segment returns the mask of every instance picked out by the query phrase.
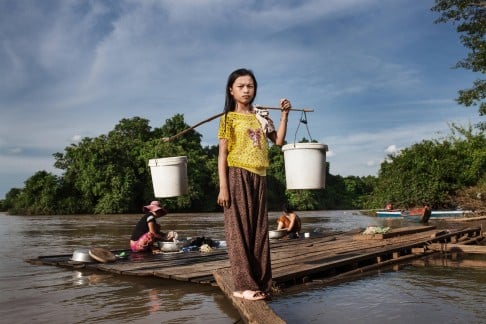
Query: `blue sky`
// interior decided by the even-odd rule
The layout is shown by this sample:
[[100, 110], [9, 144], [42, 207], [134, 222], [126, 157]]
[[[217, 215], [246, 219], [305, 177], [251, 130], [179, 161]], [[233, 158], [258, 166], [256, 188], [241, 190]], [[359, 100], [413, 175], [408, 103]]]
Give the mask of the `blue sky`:
[[[421, 141], [448, 135], [450, 122], [466, 125], [480, 120], [476, 107], [465, 108], [454, 102], [458, 90], [469, 87], [476, 76], [470, 71], [451, 68], [467, 54], [453, 25], [433, 24], [438, 15], [430, 10], [435, 1], [389, 0], [336, 0], [318, 1], [276, 0], [258, 1], [206, 0], [194, 1], [118, 0], [106, 1], [0, 0], [0, 199], [13, 187], [21, 188], [29, 177], [40, 170], [61, 174], [53, 166], [53, 154], [85, 137], [95, 137], [109, 132], [121, 119], [137, 116], [150, 120], [153, 127], [159, 127], [176, 113], [183, 113], [187, 124], [193, 125], [222, 111], [227, 75], [236, 68], [245, 67], [253, 70], [259, 83], [257, 104], [276, 106], [280, 97], [288, 97], [295, 107], [313, 108], [315, 112], [306, 114], [311, 138], [330, 146], [327, 157], [334, 175], [375, 175], [387, 154]], [[216, 144], [217, 121], [196, 128], [203, 136], [203, 146]], [[292, 142], [299, 124], [300, 112], [290, 114], [287, 141]], [[296, 138], [309, 137], [302, 124]], [[271, 112], [276, 120], [279, 113]]]

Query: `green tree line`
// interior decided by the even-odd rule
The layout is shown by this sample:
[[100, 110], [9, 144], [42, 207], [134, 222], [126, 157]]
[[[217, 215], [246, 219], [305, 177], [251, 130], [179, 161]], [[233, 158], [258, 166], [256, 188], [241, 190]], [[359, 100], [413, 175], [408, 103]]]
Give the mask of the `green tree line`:
[[[188, 173], [189, 191], [187, 195], [174, 198], [166, 198], [163, 202], [171, 212], [200, 212], [219, 211], [216, 201], [219, 185], [217, 171], [218, 146], [201, 147], [201, 135], [193, 129], [175, 140], [167, 141], [162, 140], [190, 127], [184, 121], [183, 115], [177, 114], [159, 128], [150, 128], [148, 120], [137, 117], [121, 120], [109, 133], [93, 138], [84, 138], [78, 143], [66, 147], [63, 153], [55, 153], [55, 167], [63, 171], [60, 176], [44, 171], [39, 171], [25, 181], [24, 188], [12, 188], [2, 202], [2, 209], [17, 214], [108, 214], [140, 212], [141, 206], [154, 199], [151, 175], [148, 163], [149, 159], [184, 155], [188, 157]], [[399, 155], [389, 155], [380, 168], [378, 176], [357, 177], [353, 176], [343, 177], [329, 173], [330, 166], [327, 162], [326, 188], [318, 190], [286, 190], [283, 152], [279, 146], [271, 146], [269, 153], [271, 164], [267, 176], [269, 206], [270, 210], [280, 210], [282, 202], [288, 202], [298, 210], [382, 208], [388, 200], [403, 208], [429, 203], [436, 207], [456, 207], [454, 197], [460, 190], [477, 186], [480, 193], [485, 184], [486, 156], [486, 139], [483, 131], [451, 126], [451, 136], [441, 140], [425, 140], [405, 149]]]
[[[365, 201], [364, 207], [375, 208], [389, 202], [400, 208], [408, 208], [416, 206], [422, 206], [426, 203], [437, 209], [443, 209], [460, 207], [485, 209], [486, 177], [486, 138], [483, 130], [474, 130], [471, 126], [463, 127], [452, 124], [450, 128], [452, 133], [444, 139], [424, 140], [404, 149], [398, 155], [389, 155], [382, 163], [371, 194]], [[472, 197], [467, 201], [460, 195], [467, 189], [471, 189]]]
[[[178, 138], [170, 141], [162, 140], [190, 127], [184, 121], [183, 115], [178, 114], [167, 121], [162, 127], [150, 128], [148, 120], [138, 117], [123, 119], [108, 133], [94, 138], [85, 137], [78, 143], [66, 147], [63, 152], [53, 154], [55, 161], [54, 166], [62, 171], [61, 177], [45, 171], [39, 171], [25, 181], [25, 188], [12, 188], [2, 202], [2, 209], [17, 214], [78, 214], [93, 213], [104, 214], [140, 212], [141, 206], [154, 199], [151, 175], [148, 163], [150, 159], [174, 156], [188, 156], [188, 164], [189, 194], [180, 197], [164, 199], [164, 203], [171, 212], [200, 212], [221, 210], [216, 203], [219, 186], [217, 171], [218, 146], [201, 147], [201, 134], [193, 130]], [[269, 201], [270, 208], [280, 209], [283, 202], [287, 200], [299, 207], [307, 209], [338, 208], [349, 208], [348, 199], [341, 199], [346, 195], [345, 184], [342, 178], [328, 174], [330, 190], [304, 191], [285, 191], [285, 181], [283, 153], [279, 147], [273, 145], [270, 150], [271, 167], [268, 173]]]

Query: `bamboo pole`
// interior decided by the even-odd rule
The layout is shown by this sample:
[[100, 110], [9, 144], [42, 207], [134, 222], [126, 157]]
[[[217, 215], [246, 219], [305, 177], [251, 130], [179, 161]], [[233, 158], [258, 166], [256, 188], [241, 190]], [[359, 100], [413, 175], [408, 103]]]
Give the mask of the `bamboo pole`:
[[[162, 142], [168, 142], [183, 135], [201, 125], [208, 122], [213, 120], [223, 115], [225, 113], [223, 112], [217, 114], [202, 121], [176, 134], [170, 137], [166, 137], [162, 138]], [[275, 107], [270, 107], [257, 105], [254, 107], [258, 109], [273, 110], [281, 110], [281, 108]], [[293, 111], [312, 112], [315, 110], [308, 108], [291, 108], [288, 110]]]
[[164, 142], [167, 142], [185, 134], [191, 130], [203, 124], [213, 120], [223, 115], [225, 113], [223, 112], [213, 116], [194, 125], [174, 135], [170, 137], [166, 137], [162, 138], [163, 143]]
[[[279, 107], [271, 107], [267, 106], [255, 105], [255, 108], [259, 109], [280, 110], [282, 109]], [[291, 108], [288, 110], [293, 111], [297, 111], [310, 112], [314, 112], [314, 109], [308, 108]]]

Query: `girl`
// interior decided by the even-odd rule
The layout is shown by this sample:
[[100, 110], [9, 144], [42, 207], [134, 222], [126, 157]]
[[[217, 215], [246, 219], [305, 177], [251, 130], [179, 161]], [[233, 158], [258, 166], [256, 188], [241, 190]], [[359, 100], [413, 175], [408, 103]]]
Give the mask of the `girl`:
[[279, 129], [275, 131], [273, 123], [268, 117], [264, 118], [264, 123], [258, 120], [252, 105], [257, 93], [257, 82], [251, 70], [239, 69], [230, 74], [227, 81], [226, 92], [225, 113], [221, 118], [218, 132], [219, 144], [218, 169], [220, 188], [218, 199], [218, 204], [224, 208], [225, 226], [225, 231], [234, 287], [233, 296], [250, 300], [258, 300], [268, 298], [272, 284], [272, 280], [268, 231], [266, 177], [266, 170], [269, 164], [267, 139], [280, 146], [284, 144], [287, 127], [288, 114], [292, 104], [286, 99], [280, 99], [281, 115]]

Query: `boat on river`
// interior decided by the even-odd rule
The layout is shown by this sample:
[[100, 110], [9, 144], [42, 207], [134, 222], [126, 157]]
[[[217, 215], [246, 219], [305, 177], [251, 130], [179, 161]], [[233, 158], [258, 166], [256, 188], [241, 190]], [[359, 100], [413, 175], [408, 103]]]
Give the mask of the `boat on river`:
[[381, 210], [376, 212], [376, 216], [380, 218], [401, 218], [402, 216], [402, 211], [400, 210]]
[[[420, 219], [423, 215], [423, 208], [415, 208], [408, 210], [384, 210], [376, 212], [376, 216], [380, 218], [404, 218], [409, 220], [413, 220], [420, 221]], [[438, 219], [461, 218], [466, 217], [472, 214], [472, 211], [468, 210], [432, 210], [430, 217], [432, 219]]]

